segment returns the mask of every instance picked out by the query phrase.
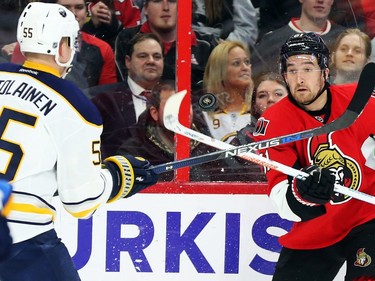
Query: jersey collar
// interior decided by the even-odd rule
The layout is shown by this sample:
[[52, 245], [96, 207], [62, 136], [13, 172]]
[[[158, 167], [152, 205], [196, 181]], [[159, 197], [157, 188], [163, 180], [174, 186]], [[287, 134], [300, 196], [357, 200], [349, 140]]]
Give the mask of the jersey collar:
[[54, 68], [43, 64], [30, 61], [26, 60], [23, 65], [24, 67], [33, 69], [38, 70], [49, 73], [58, 77], [62, 77], [61, 76], [57, 69]]

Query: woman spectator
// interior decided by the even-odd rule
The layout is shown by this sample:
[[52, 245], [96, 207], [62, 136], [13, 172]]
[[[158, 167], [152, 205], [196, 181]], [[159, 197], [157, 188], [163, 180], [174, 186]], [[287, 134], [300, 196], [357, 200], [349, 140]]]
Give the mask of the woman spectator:
[[250, 53], [246, 45], [239, 41], [224, 41], [214, 48], [210, 55], [205, 69], [203, 81], [203, 87], [207, 93], [211, 93], [216, 97], [217, 107], [214, 111], [208, 112], [203, 112], [203, 115], [213, 138], [228, 142], [235, 136], [237, 131], [245, 126], [251, 121], [251, 97], [253, 89], [253, 81], [251, 76]]
[[274, 104], [283, 98], [288, 95], [286, 87], [285, 82], [282, 76], [274, 72], [270, 72], [259, 77], [255, 82], [255, 87], [252, 102], [252, 111], [254, 117], [259, 118], [266, 109]]
[[[209, 57], [205, 70], [203, 82], [203, 93], [210, 93], [214, 97], [212, 100], [217, 102], [210, 111], [205, 111], [201, 112], [201, 117], [198, 113], [199, 107], [194, 103], [194, 113], [203, 120], [197, 126], [199, 131], [204, 132], [214, 138], [222, 141], [229, 142], [236, 137], [237, 131], [246, 126], [251, 120], [251, 103], [253, 87], [253, 81], [251, 76], [250, 53], [246, 44], [239, 41], [223, 41], [214, 48]], [[220, 160], [220, 165], [212, 168], [210, 174], [210, 181], [264, 181], [265, 177], [259, 166], [251, 162], [243, 161], [233, 157]], [[196, 93], [193, 97], [193, 99], [200, 97], [198, 104], [202, 106], [202, 100], [205, 95]], [[203, 107], [204, 110], [209, 108]]]
[[370, 60], [371, 52], [372, 52], [371, 41], [368, 35], [358, 29], [355, 28], [351, 29], [347, 29], [340, 34], [336, 40], [331, 58], [331, 67], [333, 71], [333, 84], [353, 83], [358, 81], [361, 72], [363, 68]]
[[263, 75], [258, 78], [255, 82], [255, 87], [252, 99], [252, 109], [251, 107], [252, 117], [251, 122], [245, 127], [238, 132], [237, 136], [233, 142], [232, 140], [232, 144], [237, 145], [241, 145], [249, 143], [253, 141], [252, 134], [255, 129], [257, 120], [263, 113], [267, 109], [288, 95], [285, 82], [283, 78], [280, 74], [274, 72], [270, 72]]

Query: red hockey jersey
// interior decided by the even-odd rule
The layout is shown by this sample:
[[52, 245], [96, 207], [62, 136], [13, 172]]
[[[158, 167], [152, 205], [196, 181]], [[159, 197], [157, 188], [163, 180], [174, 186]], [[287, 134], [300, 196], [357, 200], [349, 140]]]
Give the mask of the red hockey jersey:
[[[271, 159], [296, 168], [302, 168], [313, 164], [330, 169], [331, 173], [335, 175], [337, 183], [368, 194], [375, 195], [375, 140], [371, 134], [375, 134], [375, 99], [371, 97], [369, 102], [359, 117], [352, 126], [342, 130], [319, 136], [266, 149], [260, 152]], [[269, 196], [276, 204], [281, 217], [295, 222], [290, 232], [280, 238], [280, 243], [287, 248], [298, 249], [316, 249], [331, 245], [343, 239], [351, 229], [365, 222], [375, 218], [375, 206], [343, 195], [337, 195], [335, 199], [323, 206], [307, 206], [289, 196], [292, 182], [291, 178], [280, 172], [273, 170], [268, 170], [267, 175], [269, 187]], [[254, 135], [256, 141], [262, 140], [294, 133], [321, 126], [322, 116], [313, 116], [296, 106], [290, 99], [286, 98], [267, 110], [259, 120], [257, 129]], [[331, 122], [341, 116], [347, 107], [356, 88], [356, 84], [330, 86], [331, 98], [331, 108], [327, 123]]]

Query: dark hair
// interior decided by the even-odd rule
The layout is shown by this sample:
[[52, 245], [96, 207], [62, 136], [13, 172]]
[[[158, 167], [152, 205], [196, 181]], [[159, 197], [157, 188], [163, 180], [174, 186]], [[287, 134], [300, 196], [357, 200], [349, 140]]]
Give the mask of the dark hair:
[[256, 97], [256, 93], [259, 86], [262, 82], [267, 81], [273, 81], [285, 87], [286, 90], [287, 88], [287, 86], [284, 79], [281, 74], [279, 74], [275, 72], [268, 72], [270, 73], [266, 73], [258, 77], [257, 78], [254, 83], [254, 88], [252, 97], [252, 101], [251, 112], [254, 117], [259, 118], [260, 116], [261, 115], [257, 112], [256, 111], [254, 104], [255, 104]]
[[162, 55], [164, 55], [164, 47], [161, 41], [155, 34], [151, 33], [142, 33], [138, 32], [140, 33], [135, 34], [132, 38], [125, 46], [125, 55], [131, 57], [134, 51], [134, 46], [138, 43], [149, 39], [154, 40], [160, 44], [162, 51]]
[[150, 98], [148, 101], [148, 106], [153, 106], [158, 109], [159, 109], [160, 105], [160, 93], [165, 90], [176, 90], [175, 81], [173, 80], [160, 80], [152, 89]]

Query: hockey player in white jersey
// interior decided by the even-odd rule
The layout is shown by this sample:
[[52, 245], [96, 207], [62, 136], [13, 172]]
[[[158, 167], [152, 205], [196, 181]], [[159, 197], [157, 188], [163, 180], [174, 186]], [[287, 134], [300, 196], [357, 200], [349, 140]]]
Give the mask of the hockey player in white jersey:
[[53, 196], [57, 191], [64, 207], [69, 213], [78, 218], [89, 218], [97, 208], [106, 203], [130, 196], [157, 182], [157, 177], [153, 172], [147, 171], [149, 161], [129, 156], [112, 156], [102, 161], [100, 151], [100, 135], [102, 131], [102, 120], [96, 108], [73, 83], [62, 79], [70, 66], [77, 46], [78, 24], [73, 14], [62, 5], [32, 2], [23, 10], [18, 23], [17, 38], [26, 60], [23, 65], [0, 64], [0, 179], [10, 182], [13, 186], [13, 199], [9, 208], [8, 222], [13, 240], [10, 258], [0, 263], [0, 281], [22, 281], [27, 280], [50, 281], [65, 280], [74, 281], [80, 279], [65, 245], [58, 238], [53, 225], [55, 209], [51, 202]]

